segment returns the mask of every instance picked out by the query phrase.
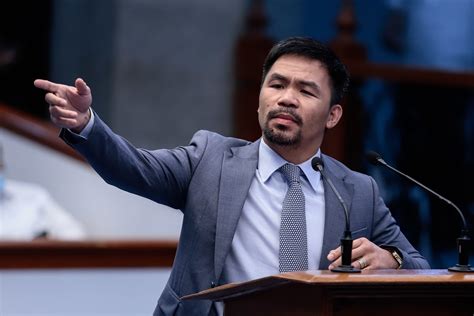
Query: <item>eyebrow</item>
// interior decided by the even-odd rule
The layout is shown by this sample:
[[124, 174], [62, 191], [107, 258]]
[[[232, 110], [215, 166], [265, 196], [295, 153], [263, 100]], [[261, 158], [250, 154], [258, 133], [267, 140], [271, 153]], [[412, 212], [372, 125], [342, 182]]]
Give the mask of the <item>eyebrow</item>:
[[[319, 85], [313, 81], [303, 80], [297, 80], [297, 84], [303, 86], [309, 87], [315, 89], [319, 94], [321, 91], [321, 89]], [[270, 75], [269, 80], [269, 81], [274, 80], [279, 80], [284, 82], [287, 83], [290, 81], [287, 77], [278, 73], [274, 73]]]

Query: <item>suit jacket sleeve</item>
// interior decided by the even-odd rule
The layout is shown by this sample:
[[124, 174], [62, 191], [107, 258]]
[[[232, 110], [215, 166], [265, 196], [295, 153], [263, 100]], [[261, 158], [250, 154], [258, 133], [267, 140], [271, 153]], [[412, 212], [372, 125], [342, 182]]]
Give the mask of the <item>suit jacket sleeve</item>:
[[136, 148], [125, 139], [113, 132], [95, 113], [95, 122], [87, 139], [74, 134], [67, 130], [63, 129], [60, 136], [63, 140], [84, 156], [97, 173], [108, 183], [127, 191], [180, 210], [186, 202], [187, 189], [194, 170], [199, 163], [207, 144], [207, 139], [205, 133], [201, 132], [196, 133], [188, 146], [184, 146], [169, 150], [168, 149], [150, 150]]

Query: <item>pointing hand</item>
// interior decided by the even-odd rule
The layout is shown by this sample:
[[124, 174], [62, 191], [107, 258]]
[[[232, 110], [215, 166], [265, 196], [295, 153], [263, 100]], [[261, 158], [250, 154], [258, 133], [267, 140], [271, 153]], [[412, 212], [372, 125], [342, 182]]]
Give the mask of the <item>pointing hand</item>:
[[83, 79], [78, 78], [75, 82], [75, 86], [69, 86], [51, 82], [46, 80], [38, 79], [33, 82], [35, 86], [48, 92], [45, 96], [45, 100], [49, 105], [50, 116], [53, 123], [59, 127], [64, 128], [68, 128], [77, 133], [81, 131], [88, 124], [90, 117], [90, 108], [92, 101], [91, 91]]

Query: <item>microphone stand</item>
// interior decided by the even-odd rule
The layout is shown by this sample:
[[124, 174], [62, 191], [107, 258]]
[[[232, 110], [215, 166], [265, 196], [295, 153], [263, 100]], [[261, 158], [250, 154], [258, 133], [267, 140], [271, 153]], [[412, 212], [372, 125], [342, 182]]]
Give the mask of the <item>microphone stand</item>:
[[474, 268], [469, 265], [469, 255], [471, 239], [470, 240], [468, 226], [464, 216], [460, 209], [452, 202], [430, 189], [413, 178], [405, 174], [386, 163], [381, 156], [377, 153], [373, 152], [369, 152], [367, 155], [368, 160], [375, 165], [382, 165], [386, 167], [396, 173], [408, 179], [416, 184], [425, 190], [434, 195], [445, 202], [453, 207], [457, 212], [460, 216], [463, 224], [463, 227], [461, 231], [461, 236], [457, 240], [458, 258], [458, 262], [455, 266], [447, 268], [449, 271], [458, 272], [474, 272]]
[[346, 204], [330, 179], [328, 178], [323, 170], [324, 169], [322, 159], [318, 157], [314, 157], [312, 161], [312, 166], [314, 170], [319, 171], [322, 177], [329, 185], [334, 194], [336, 195], [344, 210], [345, 218], [345, 229], [343, 235], [341, 239], [341, 265], [330, 270], [333, 272], [350, 273], [360, 273], [361, 269], [356, 268], [352, 266], [352, 248], [353, 242], [352, 235], [350, 229], [350, 223], [349, 212], [347, 208]]
[[352, 273], [360, 273], [361, 270], [352, 266], [352, 248], [353, 242], [352, 235], [350, 230], [349, 213], [346, 205], [339, 193], [337, 191], [331, 180], [321, 173], [326, 181], [327, 181], [331, 188], [338, 198], [343, 207], [346, 219], [346, 225], [343, 236], [340, 241], [341, 241], [341, 265], [330, 270], [333, 272]]
[[352, 247], [353, 241], [352, 236], [350, 231], [345, 230], [344, 233], [343, 238], [341, 238], [341, 252], [342, 260], [341, 265], [330, 270], [333, 272], [352, 273], [360, 273], [361, 271], [360, 269], [356, 268], [351, 265], [352, 261], [352, 255], [351, 257]]

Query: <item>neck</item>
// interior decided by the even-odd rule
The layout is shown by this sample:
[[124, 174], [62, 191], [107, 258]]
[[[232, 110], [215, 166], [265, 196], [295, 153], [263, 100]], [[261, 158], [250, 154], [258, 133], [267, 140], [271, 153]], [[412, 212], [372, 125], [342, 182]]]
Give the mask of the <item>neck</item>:
[[263, 137], [263, 141], [273, 150], [285, 160], [296, 165], [305, 162], [316, 154], [321, 144], [314, 146], [302, 146], [301, 144], [287, 145], [281, 145], [273, 143], [269, 141]]

